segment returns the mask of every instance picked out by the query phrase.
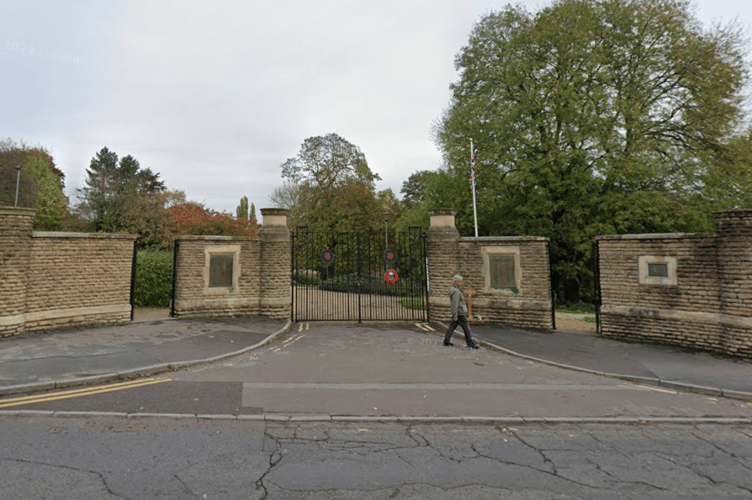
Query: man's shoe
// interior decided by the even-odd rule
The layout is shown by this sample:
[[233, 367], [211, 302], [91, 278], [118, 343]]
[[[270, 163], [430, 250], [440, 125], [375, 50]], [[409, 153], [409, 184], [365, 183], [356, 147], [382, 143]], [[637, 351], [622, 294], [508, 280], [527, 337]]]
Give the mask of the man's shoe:
[[454, 346], [454, 344], [450, 342], [445, 342], [447, 341], [443, 342], [443, 345], [446, 346]]
[[473, 344], [468, 344], [468, 348], [475, 349], [479, 349], [479, 345], [476, 343], [471, 343]]

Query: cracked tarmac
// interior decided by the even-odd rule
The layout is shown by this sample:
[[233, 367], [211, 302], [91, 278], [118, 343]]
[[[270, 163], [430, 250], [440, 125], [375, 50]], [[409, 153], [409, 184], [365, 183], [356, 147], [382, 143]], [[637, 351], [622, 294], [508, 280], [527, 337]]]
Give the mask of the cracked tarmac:
[[[541, 365], [486, 350], [449, 349], [439, 346], [436, 335], [368, 326], [359, 328], [316, 327], [275, 344], [219, 363], [206, 364], [171, 374], [175, 380], [118, 396], [101, 396], [57, 404], [56, 410], [0, 414], [0, 498], [532, 499], [752, 498], [752, 429], [748, 402], [625, 384], [623, 381]], [[442, 415], [510, 416], [507, 422], [441, 422]], [[721, 425], [700, 422], [709, 415], [739, 417], [747, 422]], [[66, 412], [63, 404], [92, 404], [90, 410]], [[122, 414], [85, 415], [102, 405]], [[664, 418], [687, 417], [684, 423], [651, 424]], [[321, 410], [321, 421], [293, 421]], [[610, 424], [586, 422], [587, 417], [610, 419]], [[404, 420], [382, 421], [387, 415], [407, 415]], [[178, 414], [174, 401], [181, 401], [185, 409]], [[195, 416], [214, 409], [213, 418]]]
[[45, 417], [30, 419], [3, 417], [0, 435], [3, 482], [0, 498], [167, 498], [342, 499], [411, 498], [490, 498], [537, 499], [752, 498], [752, 427], [711, 425], [527, 424], [521, 425], [330, 422], [275, 422], [136, 419], [126, 425], [118, 418], [89, 419]]
[[[618, 491], [621, 498], [656, 498], [656, 494], [667, 494], [666, 498], [677, 498], [673, 494], [733, 496], [745, 497], [752, 493], [749, 448], [739, 454], [729, 450], [749, 446], [750, 435], [747, 428], [733, 431], [719, 445], [708, 440], [720, 438], [717, 433], [701, 426], [691, 427], [691, 432], [678, 439], [677, 434], [688, 429], [647, 427], [567, 426], [552, 428], [529, 426], [518, 428], [478, 426], [469, 428], [450, 425], [401, 425], [386, 436], [383, 428], [350, 427], [345, 429], [328, 425], [298, 426], [276, 424], [265, 430], [267, 442], [272, 440], [275, 451], [292, 457], [286, 460], [278, 459], [264, 475], [269, 484], [264, 491], [276, 490], [283, 498], [298, 498], [293, 494], [315, 485], [317, 491], [334, 492], [357, 490], [367, 484], [366, 491], [386, 493], [393, 486], [390, 498], [402, 498], [407, 488], [419, 487], [451, 493], [451, 498], [458, 498], [460, 490], [477, 490], [475, 494], [488, 496], [513, 494], [518, 498], [605, 498]], [[321, 464], [316, 465], [317, 449], [325, 453], [327, 468], [338, 470], [336, 486]], [[427, 498], [438, 498], [435, 491]]]

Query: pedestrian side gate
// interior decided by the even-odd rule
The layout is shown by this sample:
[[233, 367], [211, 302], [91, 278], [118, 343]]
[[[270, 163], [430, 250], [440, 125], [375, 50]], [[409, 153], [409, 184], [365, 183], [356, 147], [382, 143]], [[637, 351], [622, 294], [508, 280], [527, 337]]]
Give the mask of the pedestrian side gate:
[[428, 321], [426, 253], [426, 236], [420, 227], [410, 228], [407, 233], [314, 232], [300, 226], [292, 235], [292, 308], [294, 321], [374, 321], [393, 320]]

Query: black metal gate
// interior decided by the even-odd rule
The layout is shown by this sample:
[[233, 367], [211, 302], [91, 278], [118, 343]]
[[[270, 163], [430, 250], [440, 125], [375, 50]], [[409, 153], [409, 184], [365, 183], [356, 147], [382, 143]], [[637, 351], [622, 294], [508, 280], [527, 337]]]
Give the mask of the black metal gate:
[[601, 335], [601, 311], [602, 301], [600, 279], [600, 264], [599, 245], [599, 241], [596, 239], [593, 245], [593, 266], [594, 282], [594, 301], [596, 321], [596, 334]]
[[354, 233], [314, 232], [300, 226], [292, 236], [292, 308], [294, 321], [334, 321], [403, 320], [428, 321], [427, 303], [426, 234], [418, 227], [409, 229], [408, 233]]

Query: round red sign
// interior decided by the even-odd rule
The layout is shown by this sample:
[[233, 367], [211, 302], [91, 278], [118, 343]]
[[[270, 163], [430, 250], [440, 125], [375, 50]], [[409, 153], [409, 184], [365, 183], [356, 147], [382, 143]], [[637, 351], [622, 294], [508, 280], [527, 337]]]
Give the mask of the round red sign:
[[397, 282], [398, 278], [398, 273], [394, 270], [387, 270], [384, 274], [384, 278], [387, 283], [393, 284]]

